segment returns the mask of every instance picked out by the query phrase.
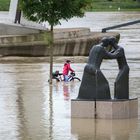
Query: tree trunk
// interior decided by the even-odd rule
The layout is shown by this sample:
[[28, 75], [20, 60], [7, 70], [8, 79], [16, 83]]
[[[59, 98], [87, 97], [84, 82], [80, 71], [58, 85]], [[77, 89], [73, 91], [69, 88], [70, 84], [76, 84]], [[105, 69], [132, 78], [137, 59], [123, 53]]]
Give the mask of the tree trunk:
[[51, 30], [50, 37], [51, 38], [50, 42], [49, 46], [50, 44], [50, 82], [48, 83], [52, 84], [52, 79], [53, 65], [53, 46], [54, 42], [53, 31], [53, 26], [51, 26]]

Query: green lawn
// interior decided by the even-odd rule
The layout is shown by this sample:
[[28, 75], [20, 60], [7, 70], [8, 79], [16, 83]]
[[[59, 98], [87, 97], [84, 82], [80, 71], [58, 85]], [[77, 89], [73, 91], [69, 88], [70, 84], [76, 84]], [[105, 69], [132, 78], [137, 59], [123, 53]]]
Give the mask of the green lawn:
[[93, 0], [93, 6], [92, 11], [119, 11], [117, 10], [124, 11], [140, 11], [140, 2], [131, 0], [114, 0], [110, 1], [106, 0], [100, 0], [96, 1], [98, 0]]
[[[135, 0], [137, 1], [131, 0], [111, 0], [113, 1], [109, 0], [93, 0], [93, 8], [89, 10], [92, 11], [118, 11], [119, 8], [120, 10], [121, 11], [140, 11], [140, 0]], [[0, 0], [0, 11], [8, 11], [10, 3], [10, 0]]]
[[8, 11], [9, 10], [10, 0], [0, 0], [0, 11]]

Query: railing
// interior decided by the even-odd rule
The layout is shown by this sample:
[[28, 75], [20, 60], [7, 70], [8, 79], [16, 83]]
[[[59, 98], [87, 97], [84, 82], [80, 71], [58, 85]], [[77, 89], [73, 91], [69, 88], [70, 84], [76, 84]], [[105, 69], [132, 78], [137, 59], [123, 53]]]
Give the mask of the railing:
[[104, 33], [108, 30], [109, 30], [122, 27], [135, 24], [140, 23], [140, 20], [136, 20], [136, 21], [129, 22], [117, 25], [108, 27], [107, 28], [103, 28], [102, 31]]

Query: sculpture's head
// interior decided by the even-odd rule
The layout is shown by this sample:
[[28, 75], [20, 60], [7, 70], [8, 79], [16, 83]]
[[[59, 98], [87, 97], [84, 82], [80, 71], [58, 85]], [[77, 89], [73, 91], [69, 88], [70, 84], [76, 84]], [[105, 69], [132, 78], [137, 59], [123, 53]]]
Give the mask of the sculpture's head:
[[102, 45], [107, 51], [111, 51], [112, 49], [112, 45], [111, 47], [109, 37], [103, 37], [101, 40]]
[[109, 43], [109, 38], [108, 37], [104, 37], [101, 39], [101, 43], [102, 43], [104, 47], [108, 47]]
[[113, 48], [117, 48], [117, 39], [114, 37], [109, 37], [109, 46], [110, 44]]

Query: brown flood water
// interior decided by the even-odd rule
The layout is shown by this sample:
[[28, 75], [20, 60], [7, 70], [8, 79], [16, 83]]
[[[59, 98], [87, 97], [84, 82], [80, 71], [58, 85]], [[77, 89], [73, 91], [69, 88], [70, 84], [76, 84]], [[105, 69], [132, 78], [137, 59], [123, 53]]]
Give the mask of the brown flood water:
[[[58, 83], [54, 81], [51, 87], [48, 83], [49, 75], [49, 63], [42, 61], [36, 61], [35, 62], [36, 58], [29, 62], [26, 58], [7, 58], [11, 61], [8, 61], [0, 63], [0, 140], [132, 140], [130, 139], [137, 140], [140, 138], [140, 117], [132, 119], [112, 120], [78, 119], [71, 119], [71, 107], [70, 109], [71, 99], [76, 99], [79, 90], [80, 82], [76, 81], [67, 83], [61, 82]], [[120, 44], [123, 46], [126, 52], [126, 56], [130, 67], [130, 96], [140, 97], [140, 28], [140, 24], [130, 26], [115, 30], [121, 34]], [[81, 19], [77, 18], [71, 19], [68, 23], [63, 21], [61, 27], [72, 27], [77, 25], [73, 23], [79, 23], [77, 26], [89, 27], [91, 30], [95, 30], [99, 31], [104, 27], [127, 21], [135, 20], [140, 18], [140, 13], [86, 13], [86, 16]], [[109, 81], [113, 98], [113, 83], [118, 71], [117, 65], [115, 60], [111, 60], [109, 61], [104, 61], [102, 65], [102, 70], [105, 75]], [[75, 61], [71, 64], [72, 68], [76, 70], [76, 75], [80, 78], [82, 78], [83, 71], [85, 64], [86, 64], [84, 60], [79, 63]], [[58, 70], [62, 71], [63, 62], [54, 63], [54, 71]], [[75, 60], [75, 57], [70, 59]], [[139, 111], [140, 109], [140, 102], [139, 104]], [[41, 60], [43, 58], [37, 58]]]

